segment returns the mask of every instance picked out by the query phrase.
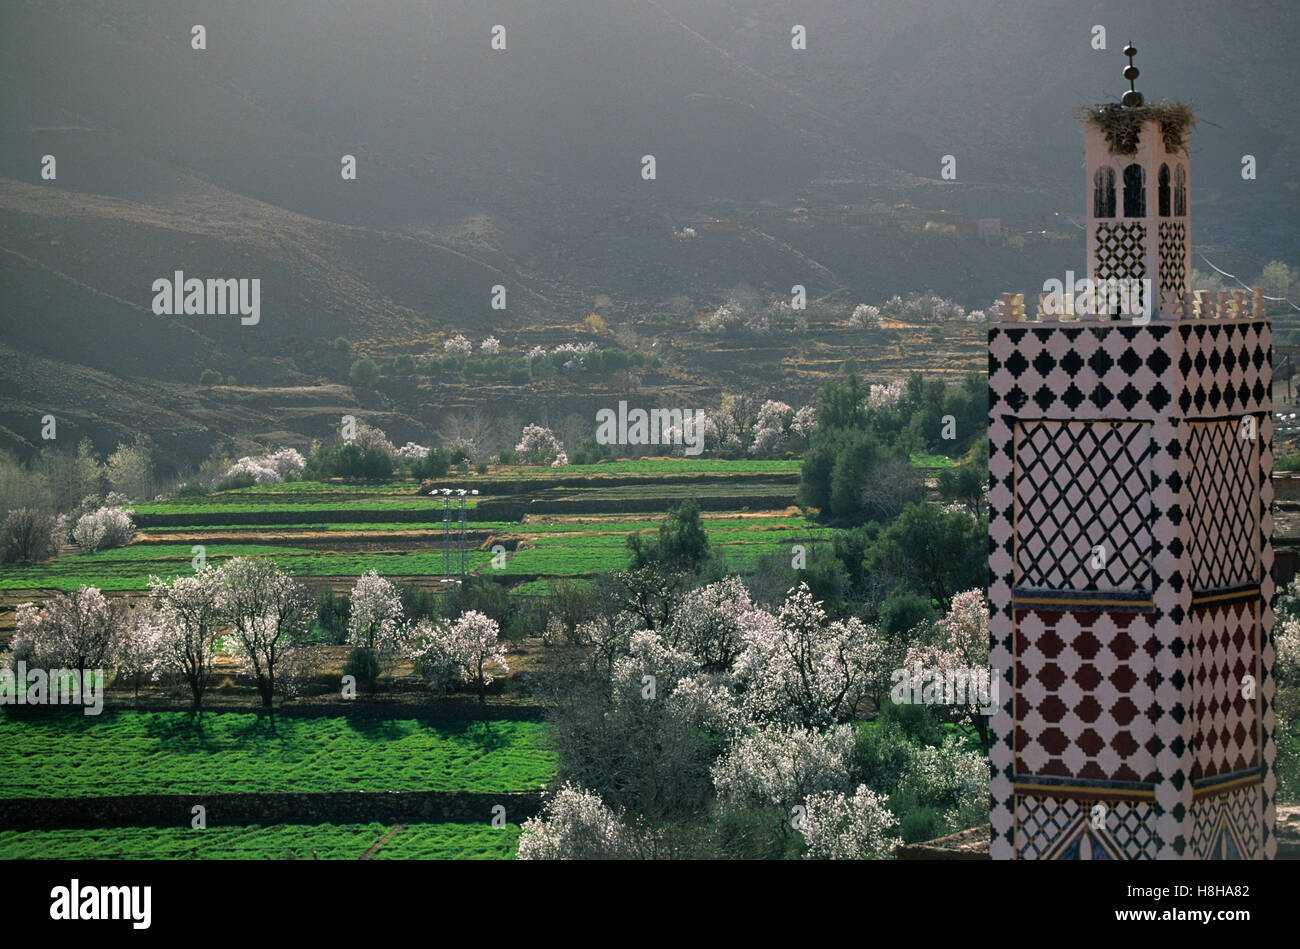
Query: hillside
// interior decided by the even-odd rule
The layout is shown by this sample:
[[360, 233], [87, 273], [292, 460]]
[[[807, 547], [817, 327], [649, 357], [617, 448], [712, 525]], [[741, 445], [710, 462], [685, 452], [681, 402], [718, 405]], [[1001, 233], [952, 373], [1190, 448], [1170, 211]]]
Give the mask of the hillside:
[[[0, 374], [0, 444], [30, 450], [38, 416], [51, 411], [105, 448], [139, 430], [188, 460], [222, 440], [244, 445], [276, 433], [319, 438], [343, 412], [379, 414], [400, 437], [426, 437], [449, 407], [568, 416], [608, 402], [611, 379], [517, 387], [431, 380], [386, 380], [374, 391], [352, 389], [334, 337], [381, 361], [438, 350], [450, 334], [497, 335], [510, 355], [573, 340], [583, 316], [597, 311], [611, 327], [606, 341], [661, 356], [663, 369], [636, 379], [632, 391], [649, 398], [709, 397], [736, 385], [788, 400], [806, 396], [849, 355], [880, 375], [980, 367], [979, 343], [957, 326], [942, 347], [922, 331], [869, 336], [842, 327], [852, 304], [928, 288], [980, 309], [1003, 289], [1027, 290], [1082, 263], [1078, 169], [1082, 141], [1072, 108], [1119, 95], [1122, 42], [1136, 41], [1147, 94], [1190, 99], [1204, 120], [1193, 138], [1195, 247], [1243, 274], [1296, 254], [1300, 137], [1289, 116], [1297, 26], [1284, 3], [1252, 0], [1238, 12], [1240, 29], [1222, 30], [1219, 5], [1193, 0], [1176, 22], [1111, 0], [1083, 13], [1063, 0], [861, 4], [819, 0], [793, 15], [777, 0], [577, 0], [568, 3], [383, 0], [366, 7], [294, 0], [268, 7], [137, 0], [9, 3], [0, 16], [0, 287], [6, 355]], [[821, 304], [805, 334], [741, 341], [701, 335], [694, 324], [738, 286], [775, 298], [799, 283]], [[261, 279], [262, 321], [250, 328], [232, 317], [154, 316], [151, 282], [180, 270], [188, 276]], [[999, 219], [1002, 238], [844, 222], [837, 207], [893, 209]], [[686, 222], [719, 219], [726, 229], [687, 242], [673, 236]], [[809, 50], [790, 49], [791, 20], [808, 26]], [[205, 368], [235, 379], [236, 386], [197, 387]], [[1109, 27], [1107, 52], [1089, 48], [1092, 23]], [[1257, 155], [1259, 180], [1241, 181], [1240, 156]], [[957, 157], [957, 181], [939, 180], [942, 155]], [[489, 49], [491, 25], [507, 27], [507, 50]], [[357, 156], [357, 180], [341, 180], [343, 154]], [[206, 26], [207, 49], [190, 49], [192, 24]], [[493, 286], [508, 288], [507, 310], [489, 308]], [[639, 177], [642, 155], [656, 156], [656, 180]], [[40, 178], [44, 154], [57, 157], [57, 180]]]

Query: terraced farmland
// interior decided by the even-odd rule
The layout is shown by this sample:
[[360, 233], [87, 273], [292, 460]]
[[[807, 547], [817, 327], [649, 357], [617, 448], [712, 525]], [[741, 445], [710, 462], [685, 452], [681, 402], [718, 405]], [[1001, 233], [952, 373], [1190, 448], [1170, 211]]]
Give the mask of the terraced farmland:
[[[0, 794], [16, 824], [41, 829], [0, 831], [0, 858], [133, 859], [509, 859], [518, 848], [520, 813], [503, 829], [478, 818], [478, 795], [534, 795], [555, 778], [556, 758], [543, 724], [507, 706], [530, 698], [508, 687], [482, 710], [482, 717], [353, 717], [348, 714], [281, 714], [271, 721], [237, 704], [195, 716], [156, 693], [165, 712], [109, 706], [100, 716], [0, 712]], [[629, 535], [657, 531], [669, 511], [688, 498], [698, 499], [712, 546], [732, 565], [750, 564], [759, 556], [825, 541], [833, 534], [792, 508], [798, 463], [652, 459], [559, 469], [513, 468], [439, 482], [477, 487], [482, 493], [466, 507], [466, 567], [526, 597], [544, 594], [559, 579], [578, 581], [630, 564]], [[118, 595], [140, 595], [151, 576], [169, 578], [191, 572], [197, 546], [212, 566], [238, 556], [269, 557], [313, 586], [345, 591], [367, 569], [429, 589], [441, 586], [443, 573], [443, 502], [409, 481], [382, 485], [287, 483], [134, 507], [139, 531], [130, 546], [90, 554], [65, 546], [60, 556], [39, 564], [0, 569], [0, 647], [5, 643], [17, 603], [87, 584]], [[197, 832], [154, 802], [136, 818], [137, 803], [223, 795], [228, 821]], [[120, 799], [126, 811], [95, 812], [97, 827], [76, 829], [92, 799]], [[526, 680], [539, 647], [515, 643], [510, 671]], [[217, 667], [234, 694], [249, 687], [223, 656]], [[340, 794], [358, 794], [322, 817], [315, 802]], [[330, 646], [333, 697], [346, 648]], [[49, 799], [46, 815], [28, 822], [20, 817], [36, 799]], [[417, 684], [401, 699], [416, 709], [429, 697]], [[306, 702], [327, 700], [316, 690]]]
[[195, 716], [182, 712], [106, 711], [98, 716], [68, 715], [23, 716], [0, 712], [0, 798], [70, 797], [160, 793], [382, 791], [516, 791], [540, 788], [554, 774], [555, 758], [545, 739], [545, 726], [535, 722], [349, 718], [345, 717], [277, 718], [273, 726], [255, 714], [224, 713]]
[[15, 831], [0, 831], [0, 860], [24, 859], [129, 860], [229, 860], [311, 858], [347, 860], [366, 859], [511, 859], [517, 849], [520, 830], [516, 824], [494, 829], [486, 824], [432, 823], [393, 826], [373, 822], [365, 824], [280, 824], [268, 826], [213, 826], [203, 830], [177, 827], [66, 829]]
[[[480, 497], [466, 500], [466, 569], [512, 584], [550, 577], [582, 577], [628, 565], [626, 538], [631, 532], [657, 529], [666, 513], [690, 497], [700, 502], [711, 538], [730, 563], [740, 566], [763, 554], [826, 539], [828, 532], [815, 527], [792, 508], [799, 462], [663, 458], [578, 466], [494, 469], [485, 475], [457, 475], [442, 483], [479, 485]], [[202, 545], [208, 563], [219, 564], [235, 556], [273, 556], [289, 573], [339, 584], [371, 569], [415, 582], [437, 583], [443, 575], [443, 502], [415, 483], [361, 484], [291, 482], [223, 492], [204, 497], [134, 505], [138, 539], [129, 547], [90, 554], [70, 549], [46, 563], [0, 570], [0, 591], [5, 591], [0, 633], [11, 623], [14, 604], [52, 590], [73, 590], [83, 583], [119, 593], [142, 593], [150, 576], [169, 578], [191, 571], [195, 545]], [[508, 551], [504, 568], [491, 552], [498, 544]], [[452, 504], [451, 522], [458, 531], [458, 508]]]

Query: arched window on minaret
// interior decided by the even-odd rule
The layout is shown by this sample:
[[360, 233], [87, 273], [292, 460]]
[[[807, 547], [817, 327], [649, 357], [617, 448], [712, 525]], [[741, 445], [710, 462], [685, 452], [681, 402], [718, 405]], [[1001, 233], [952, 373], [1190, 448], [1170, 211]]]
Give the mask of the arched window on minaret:
[[1158, 213], [1160, 217], [1169, 217], [1171, 212], [1170, 193], [1170, 174], [1169, 167], [1166, 163], [1162, 163], [1158, 173]]
[[1102, 166], [1095, 172], [1094, 187], [1094, 217], [1114, 217], [1116, 210], [1116, 175], [1114, 169], [1108, 166]]
[[1179, 217], [1187, 215], [1187, 192], [1186, 171], [1182, 163], [1175, 166], [1175, 174], [1174, 197], [1173, 201], [1174, 215]]
[[1141, 164], [1134, 162], [1125, 168], [1123, 174], [1123, 215], [1130, 218], [1146, 216], [1145, 191], [1145, 171]]

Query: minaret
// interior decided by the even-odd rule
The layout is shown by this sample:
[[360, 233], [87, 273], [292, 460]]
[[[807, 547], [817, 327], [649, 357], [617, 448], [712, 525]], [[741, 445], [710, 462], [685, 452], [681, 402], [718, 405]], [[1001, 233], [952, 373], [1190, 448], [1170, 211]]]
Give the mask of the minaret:
[[1124, 99], [1085, 113], [1085, 145], [1088, 276], [1130, 282], [1146, 312], [1041, 297], [1037, 321], [1027, 320], [1023, 294], [1007, 294], [989, 334], [990, 542], [990, 664], [1000, 678], [1002, 702], [991, 719], [991, 856], [997, 859], [1261, 859], [1275, 856], [1272, 520], [1271, 328], [1260, 293], [1189, 294], [1188, 137], [1194, 118], [1184, 105], [1143, 102], [1129, 45]]
[[[1175, 105], [1144, 109], [1143, 95], [1133, 85], [1140, 72], [1132, 60], [1137, 51], [1130, 43], [1123, 52], [1130, 59], [1123, 76], [1131, 83], [1120, 104], [1109, 104], [1092, 111], [1085, 125], [1085, 149], [1088, 274], [1099, 280], [1150, 280], [1155, 297], [1151, 305], [1153, 315], [1169, 317], [1181, 308], [1191, 267], [1188, 210], [1189, 167], [1187, 141], [1191, 113]], [[1159, 127], [1154, 134], [1143, 134], [1145, 125], [1153, 120]]]

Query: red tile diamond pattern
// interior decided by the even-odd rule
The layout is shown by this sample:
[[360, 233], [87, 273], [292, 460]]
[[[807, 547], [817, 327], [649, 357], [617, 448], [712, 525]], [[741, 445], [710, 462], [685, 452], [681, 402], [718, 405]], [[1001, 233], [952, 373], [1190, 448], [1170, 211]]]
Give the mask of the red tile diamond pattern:
[[[1194, 679], [1196, 725], [1192, 777], [1193, 781], [1241, 771], [1259, 766], [1258, 712], [1260, 675], [1256, 637], [1259, 629], [1258, 603], [1239, 602], [1193, 611], [1192, 618], [1198, 628], [1193, 641], [1196, 659]], [[1245, 676], [1251, 676], [1255, 684], [1253, 698], [1248, 698], [1242, 684]]]
[[1016, 612], [1015, 684], [1016, 688], [1015, 729], [1016, 772], [1029, 775], [1152, 783], [1155, 779], [1155, 746], [1154, 637], [1148, 614], [1028, 610]]

